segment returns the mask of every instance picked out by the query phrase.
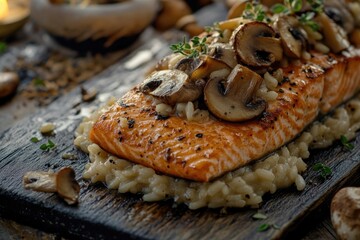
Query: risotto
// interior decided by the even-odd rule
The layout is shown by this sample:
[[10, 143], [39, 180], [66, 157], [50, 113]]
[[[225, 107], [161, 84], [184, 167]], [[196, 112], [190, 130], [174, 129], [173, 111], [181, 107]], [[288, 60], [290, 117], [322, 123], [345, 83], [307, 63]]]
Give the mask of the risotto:
[[[315, 122], [295, 140], [277, 151], [258, 161], [253, 164], [240, 168], [221, 177], [211, 182], [205, 183], [196, 182], [158, 174], [152, 169], [113, 156], [104, 151], [100, 147], [89, 140], [89, 132], [93, 124], [106, 109], [115, 102], [114, 98], [108, 101], [107, 105], [97, 110], [90, 116], [85, 118], [76, 131], [75, 145], [85, 152], [89, 154], [90, 160], [84, 169], [83, 177], [94, 183], [103, 181], [109, 189], [115, 189], [121, 193], [142, 193], [144, 201], [159, 201], [172, 198], [175, 203], [184, 203], [191, 209], [197, 209], [203, 207], [215, 208], [224, 207], [243, 207], [247, 206], [256, 207], [263, 201], [262, 197], [267, 193], [273, 194], [279, 189], [295, 185], [298, 191], [304, 190], [306, 184], [301, 174], [307, 169], [304, 160], [310, 156], [309, 149], [329, 147], [334, 141], [344, 136], [350, 139], [354, 138], [356, 132], [360, 127], [360, 95], [341, 107], [337, 108], [331, 116], [326, 118], [321, 122]], [[187, 103], [185, 107], [194, 109], [194, 103]]]

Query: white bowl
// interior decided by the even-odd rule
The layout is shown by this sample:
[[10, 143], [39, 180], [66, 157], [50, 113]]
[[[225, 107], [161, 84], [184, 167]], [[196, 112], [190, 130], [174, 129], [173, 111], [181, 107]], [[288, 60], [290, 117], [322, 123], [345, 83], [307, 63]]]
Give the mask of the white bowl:
[[52, 4], [47, 0], [31, 0], [31, 17], [37, 24], [59, 40], [68, 41], [72, 43], [91, 43], [102, 44], [104, 48], [108, 48], [121, 39], [131, 39], [135, 37], [147, 27], [153, 20], [159, 8], [158, 0], [131, 0], [120, 3], [83, 6], [78, 5]]

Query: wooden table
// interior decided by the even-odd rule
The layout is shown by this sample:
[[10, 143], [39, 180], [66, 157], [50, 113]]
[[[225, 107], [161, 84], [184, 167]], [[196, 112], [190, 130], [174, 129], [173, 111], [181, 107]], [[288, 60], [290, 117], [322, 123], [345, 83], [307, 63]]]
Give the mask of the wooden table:
[[[55, 138], [64, 144], [59, 150], [47, 155], [42, 154], [43, 159], [41, 163], [32, 163], [37, 166], [44, 168], [41, 164], [45, 162], [55, 169], [67, 164], [73, 165], [79, 175], [87, 157], [83, 154], [79, 153], [81, 161], [74, 163], [65, 163], [60, 161], [59, 155], [65, 151], [75, 151], [71, 143], [73, 138], [72, 134], [77, 124], [81, 121], [82, 113], [91, 108], [100, 104], [110, 95], [120, 96], [136, 83], [141, 80], [141, 76], [153, 65], [155, 61], [168, 53], [168, 49], [164, 47], [170, 39], [178, 35], [173, 32], [166, 33], [161, 35], [149, 29], [136, 44], [129, 49], [110, 55], [113, 59], [113, 64], [100, 73], [95, 75], [81, 85], [88, 89], [94, 87], [98, 89], [99, 93], [96, 101], [92, 103], [80, 103], [80, 86], [74, 86], [66, 91], [59, 97], [55, 97], [49, 105], [39, 107], [36, 101], [30, 101], [20, 94], [10, 102], [0, 107], [0, 118], [3, 124], [0, 129], [0, 142], [11, 148], [17, 144], [25, 149], [20, 151], [19, 157], [29, 156], [29, 151], [33, 151], [35, 155], [40, 153], [33, 148], [29, 142], [25, 143], [28, 136], [25, 132], [31, 132], [28, 127], [24, 127], [24, 132], [19, 128], [19, 124], [24, 123], [33, 124], [35, 128], [32, 132], [36, 134], [37, 129], [43, 120], [52, 120], [60, 122], [61, 128]], [[322, 205], [312, 204], [309, 213], [300, 214], [296, 225], [292, 224], [286, 227], [286, 231], [280, 234], [264, 235], [264, 239], [279, 236], [291, 239], [335, 239], [335, 234], [330, 222], [329, 211], [329, 202], [335, 190], [341, 186], [359, 185], [360, 179], [359, 168], [349, 171], [351, 177], [344, 177], [334, 174], [337, 183], [336, 187], [330, 184], [331, 188], [326, 195], [327, 182], [323, 185], [319, 184], [319, 190], [324, 191], [323, 198], [318, 201]], [[54, 239], [60, 236], [68, 238], [79, 237], [79, 235], [66, 234], [61, 226], [57, 227], [51, 224], [50, 233], [43, 232], [49, 223], [32, 222], [22, 217], [32, 206], [19, 206], [25, 208], [19, 211], [7, 209], [12, 204], [8, 202], [11, 196], [3, 188], [0, 192], [0, 212], [2, 217], [0, 221], [0, 239], [20, 239], [24, 236], [34, 239]], [[225, 10], [218, 3], [204, 9], [197, 13], [201, 24], [206, 25], [224, 17]], [[87, 196], [97, 195], [110, 201], [121, 201], [129, 196], [122, 197], [113, 192], [106, 195], [107, 190], [100, 186], [91, 186], [86, 182], [82, 182]], [[14, 43], [10, 50], [15, 52], [27, 46], [37, 46], [37, 50], [41, 49], [45, 35], [40, 31], [36, 42], [24, 40]], [[59, 200], [52, 196], [44, 195], [44, 200], [37, 203], [40, 208], [53, 204], [57, 204]], [[15, 190], [19, 194], [14, 196], [14, 200], [19, 201], [18, 197], [24, 197], [24, 203], [29, 203], [26, 199], [34, 199], [35, 194], [27, 194], [23, 196], [20, 190]], [[335, 151], [328, 150], [326, 154], [322, 153], [314, 156], [323, 156], [327, 154], [335, 156], [343, 155], [338, 147]], [[130, 195], [127, 205], [136, 205], [139, 199]], [[286, 191], [276, 194], [274, 198], [280, 199], [288, 193]], [[355, 153], [346, 153], [345, 158], [357, 159]], [[9, 63], [8, 59], [0, 58], [0, 67]], [[210, 216], [205, 211], [196, 211], [194, 215]], [[211, 211], [211, 219], [217, 219], [218, 213]], [[254, 210], [244, 210], [250, 213], [239, 212], [245, 215], [251, 215]], [[126, 77], [123, 83], [116, 81], [120, 77]], [[179, 216], [171, 213], [166, 214], [161, 217]], [[50, 115], [57, 111], [62, 114], [58, 116]], [[145, 62], [140, 56], [150, 56]], [[146, 204], [146, 208], [153, 208], [154, 204]], [[15, 151], [8, 150], [2, 149], [8, 154]], [[143, 237], [145, 235], [134, 235], [134, 238]], [[34, 226], [37, 228], [26, 227], [22, 224]], [[163, 209], [170, 209], [168, 203]], [[3, 158], [4, 162], [12, 156]], [[187, 214], [192, 215], [191, 211], [186, 210]], [[63, 107], [68, 110], [56, 110]], [[196, 218], [189, 218], [190, 223]], [[314, 177], [309, 172], [309, 178]], [[178, 211], [185, 210], [181, 207]], [[2, 157], [0, 155], [0, 167]], [[18, 215], [12, 215], [15, 211]], [[82, 237], [87, 238], [85, 233]], [[29, 37], [26, 34], [21, 36]], [[13, 138], [18, 135], [18, 139]], [[182, 236], [177, 236], [180, 240]], [[18, 176], [13, 178], [22, 178]]]

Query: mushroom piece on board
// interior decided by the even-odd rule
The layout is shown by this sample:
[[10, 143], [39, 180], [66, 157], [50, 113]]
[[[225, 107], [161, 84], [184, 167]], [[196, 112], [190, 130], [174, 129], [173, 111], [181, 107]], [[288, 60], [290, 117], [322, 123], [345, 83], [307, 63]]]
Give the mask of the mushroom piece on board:
[[261, 114], [265, 110], [266, 104], [262, 99], [255, 98], [256, 91], [258, 90], [263, 80], [261, 76], [246, 67], [239, 65], [237, 65], [230, 74], [227, 79], [217, 78], [210, 79], [206, 85], [204, 90], [205, 102], [210, 112], [219, 118], [227, 121], [236, 122], [248, 120], [253, 118]]
[[231, 42], [240, 61], [245, 64], [254, 67], [268, 67], [277, 61], [281, 60], [283, 55], [283, 50], [281, 44], [281, 40], [275, 37], [276, 34], [273, 28], [266, 23], [253, 21], [240, 25], [233, 33], [230, 42]]
[[340, 190], [334, 197], [331, 204], [331, 220], [334, 227], [338, 235], [341, 240], [356, 240], [360, 239], [360, 187], [348, 187]]

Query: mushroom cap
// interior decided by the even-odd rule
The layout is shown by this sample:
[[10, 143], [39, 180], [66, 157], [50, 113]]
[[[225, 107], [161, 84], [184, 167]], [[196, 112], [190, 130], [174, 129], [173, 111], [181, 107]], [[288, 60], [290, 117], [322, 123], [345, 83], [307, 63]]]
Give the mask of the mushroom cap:
[[302, 53], [302, 42], [298, 39], [296, 39], [293, 33], [297, 26], [295, 25], [296, 23], [292, 17], [281, 16], [276, 20], [274, 25], [275, 27], [278, 31], [280, 35], [282, 44], [284, 51], [285, 54], [290, 57], [296, 58], [300, 58]]
[[140, 85], [140, 91], [151, 95], [170, 105], [174, 105], [179, 102], [187, 102], [196, 100], [202, 94], [205, 83], [203, 79], [192, 80], [185, 72], [180, 70], [175, 69], [173, 70], [167, 70], [157, 71], [148, 76], [146, 80]]
[[360, 239], [360, 187], [347, 187], [349, 188], [344, 188], [337, 192], [332, 201], [331, 206], [331, 220], [334, 227], [340, 239], [345, 240], [356, 240]]
[[77, 203], [79, 195], [80, 189], [80, 187], [78, 183], [75, 179], [75, 173], [73, 169], [69, 167], [65, 167], [61, 169], [60, 169], [56, 176], [56, 186], [57, 192], [67, 203], [71, 205]]
[[238, 17], [241, 17], [244, 10], [245, 10], [246, 6], [246, 4], [250, 1], [248, 0], [240, 0], [236, 2], [235, 2], [229, 10], [228, 13], [227, 18], [230, 19]]
[[240, 61], [245, 64], [254, 67], [268, 67], [276, 61], [278, 61], [282, 59], [283, 52], [281, 44], [281, 40], [275, 37], [276, 34], [273, 28], [267, 24], [262, 22], [253, 21], [241, 25], [236, 29], [234, 31], [230, 40], [237, 55]]
[[343, 0], [327, 0], [325, 1], [324, 2], [324, 11], [328, 17], [330, 17], [335, 23], [339, 25], [348, 33], [352, 32], [355, 26], [355, 20], [350, 11], [348, 7], [348, 4]]
[[346, 32], [332, 20], [325, 14], [321, 13], [316, 17], [316, 21], [320, 23], [324, 37], [325, 42], [328, 47], [335, 53], [338, 53], [346, 49], [350, 46], [350, 44], [347, 38]]
[[264, 111], [266, 106], [265, 101], [254, 97], [263, 80], [261, 76], [247, 68], [238, 64], [230, 74], [227, 79], [217, 78], [210, 79], [206, 85], [204, 91], [205, 102], [210, 112], [219, 118], [227, 121], [236, 122], [248, 120], [260, 115]]

